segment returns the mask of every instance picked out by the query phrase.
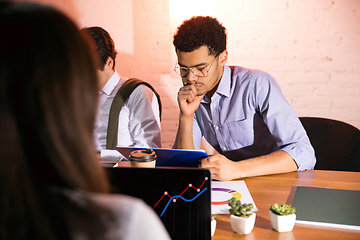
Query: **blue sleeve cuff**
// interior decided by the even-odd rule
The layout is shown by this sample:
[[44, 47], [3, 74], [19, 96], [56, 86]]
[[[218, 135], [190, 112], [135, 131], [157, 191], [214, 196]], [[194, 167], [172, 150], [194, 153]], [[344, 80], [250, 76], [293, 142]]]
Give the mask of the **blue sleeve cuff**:
[[301, 147], [296, 144], [293, 143], [283, 147], [279, 150], [286, 152], [293, 158], [296, 163], [298, 167], [297, 171], [309, 170], [313, 170], [316, 162], [316, 160], [313, 148], [309, 145], [309, 150], [306, 145]]

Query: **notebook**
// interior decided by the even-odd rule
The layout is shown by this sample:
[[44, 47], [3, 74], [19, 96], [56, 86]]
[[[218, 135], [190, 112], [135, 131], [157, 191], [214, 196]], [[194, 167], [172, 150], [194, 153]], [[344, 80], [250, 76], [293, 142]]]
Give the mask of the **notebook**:
[[[166, 166], [189, 167], [197, 167], [200, 159], [205, 157], [209, 157], [205, 151], [201, 150], [194, 150], [174, 149], [156, 148], [152, 148], [155, 152], [157, 156], [156, 166]], [[128, 158], [131, 152], [135, 150], [145, 149], [147, 148], [131, 147], [116, 147], [115, 149], [121, 153], [124, 157]]]
[[165, 168], [105, 168], [109, 176], [113, 193], [120, 193], [129, 195], [143, 199], [156, 212], [168, 231], [172, 239], [200, 239], [211, 240], [211, 179], [209, 170], [192, 168], [179, 168], [175, 169], [163, 167]]
[[334, 189], [298, 186], [294, 198], [292, 206], [296, 208], [296, 223], [331, 227], [360, 230], [360, 191]]

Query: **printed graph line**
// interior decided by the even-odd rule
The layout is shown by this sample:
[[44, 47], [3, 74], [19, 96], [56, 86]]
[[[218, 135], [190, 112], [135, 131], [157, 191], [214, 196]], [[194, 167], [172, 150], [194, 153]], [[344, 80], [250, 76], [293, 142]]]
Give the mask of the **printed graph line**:
[[169, 205], [172, 199], [173, 200], [175, 198], [179, 198], [185, 201], [186, 202], [191, 202], [193, 201], [198, 197], [204, 192], [208, 189], [207, 188], [206, 186], [201, 192], [197, 194], [194, 198], [190, 199], [186, 199], [183, 197], [179, 195], [176, 195], [170, 198], [168, 202], [160, 215], [160, 217], [162, 217]]

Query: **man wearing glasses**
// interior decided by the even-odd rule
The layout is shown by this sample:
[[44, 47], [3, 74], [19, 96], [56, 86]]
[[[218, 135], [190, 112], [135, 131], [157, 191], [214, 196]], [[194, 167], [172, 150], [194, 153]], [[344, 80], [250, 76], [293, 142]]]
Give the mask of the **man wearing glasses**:
[[227, 66], [228, 53], [226, 47], [226, 30], [215, 18], [207, 17], [194, 17], [182, 23], [175, 35], [173, 41], [178, 59], [178, 62], [174, 70], [181, 76], [184, 86], [179, 89], [178, 96], [178, 104], [180, 109], [179, 124], [174, 148], [181, 149], [199, 149], [202, 136], [218, 153], [202, 160], [198, 166], [211, 170], [212, 178], [224, 181], [239, 178], [262, 175], [288, 172], [298, 170], [313, 169], [316, 161], [313, 148], [297, 116], [285, 99], [277, 82], [270, 74], [257, 70], [252, 70], [237, 66]]

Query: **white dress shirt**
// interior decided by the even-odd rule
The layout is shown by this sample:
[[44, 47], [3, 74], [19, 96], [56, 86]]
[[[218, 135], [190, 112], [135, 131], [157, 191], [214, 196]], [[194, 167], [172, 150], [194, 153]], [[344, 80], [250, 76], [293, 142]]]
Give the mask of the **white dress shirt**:
[[[161, 129], [159, 111], [159, 107], [157, 98], [153, 91], [148, 87], [142, 84], [133, 91], [123, 106], [119, 114], [118, 137], [117, 146], [129, 147], [127, 146], [159, 148], [161, 147], [161, 138], [160, 133]], [[101, 151], [101, 160], [124, 160], [125, 158], [116, 150], [106, 150], [106, 141], [108, 121], [111, 104], [118, 90], [127, 79], [122, 77], [116, 72], [116, 71], [108, 81], [100, 92], [98, 115], [95, 123], [94, 134], [96, 150]]]

